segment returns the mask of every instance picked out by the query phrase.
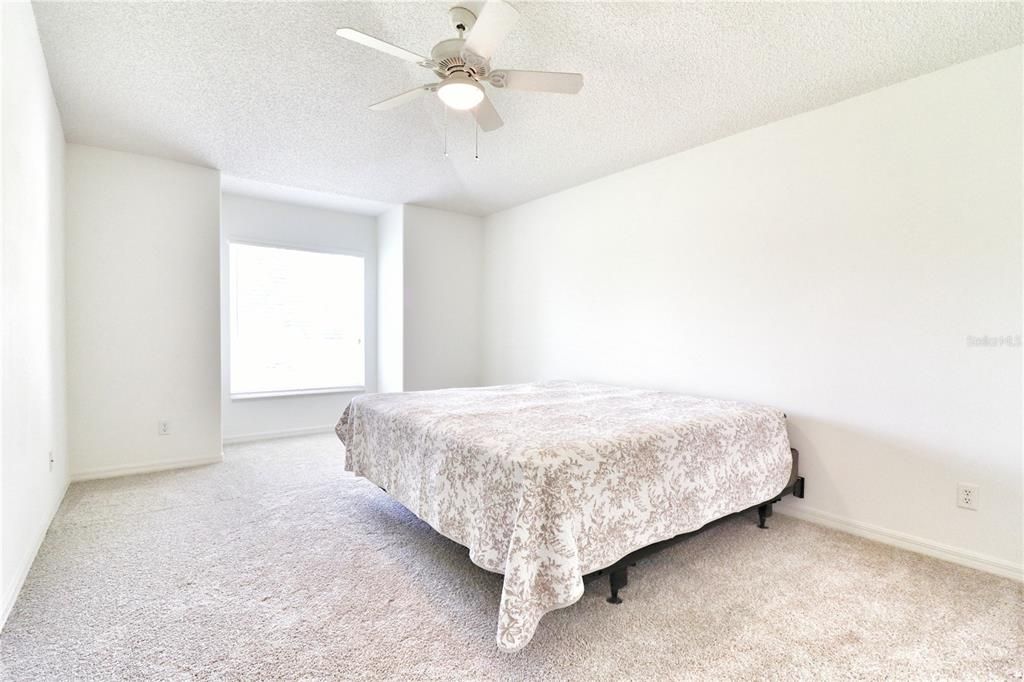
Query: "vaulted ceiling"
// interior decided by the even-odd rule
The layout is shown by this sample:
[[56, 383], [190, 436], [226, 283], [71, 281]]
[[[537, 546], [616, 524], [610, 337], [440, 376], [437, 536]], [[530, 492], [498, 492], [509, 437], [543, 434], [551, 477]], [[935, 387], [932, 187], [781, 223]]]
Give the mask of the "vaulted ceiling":
[[[446, 12], [451, 3], [174, 2], [158, 3], [36, 2], [35, 12], [67, 140], [210, 166], [239, 177], [393, 203], [413, 203], [477, 214], [486, 214], [653, 159], [1021, 43], [1020, 3], [782, 3], [514, 2], [521, 19], [494, 57], [495, 67], [583, 72], [586, 83], [578, 96], [490, 90], [506, 125], [480, 137], [480, 161], [473, 160], [474, 126], [468, 114], [448, 115], [448, 158], [442, 156], [443, 108], [434, 95], [387, 112], [368, 111], [367, 105], [434, 79], [427, 70], [337, 38], [334, 29], [348, 25], [423, 54], [441, 39], [454, 36]], [[478, 11], [480, 2], [460, 3]]]

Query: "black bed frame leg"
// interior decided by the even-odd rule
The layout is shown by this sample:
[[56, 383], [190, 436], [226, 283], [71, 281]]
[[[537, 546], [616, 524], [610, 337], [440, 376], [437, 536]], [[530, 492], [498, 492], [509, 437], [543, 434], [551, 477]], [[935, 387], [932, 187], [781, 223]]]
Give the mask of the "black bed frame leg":
[[615, 604], [621, 604], [622, 600], [618, 595], [619, 590], [626, 587], [628, 583], [628, 567], [626, 566], [612, 568], [609, 574], [610, 579], [611, 595], [607, 600], [608, 603]]
[[758, 527], [762, 529], [767, 529], [766, 519], [772, 515], [772, 503], [761, 504], [758, 508], [758, 515], [759, 519], [758, 523]]

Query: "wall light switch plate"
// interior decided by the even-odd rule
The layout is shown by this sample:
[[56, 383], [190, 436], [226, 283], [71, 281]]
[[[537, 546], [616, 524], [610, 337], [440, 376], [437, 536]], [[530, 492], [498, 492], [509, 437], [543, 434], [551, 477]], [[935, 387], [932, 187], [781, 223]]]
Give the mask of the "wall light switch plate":
[[160, 421], [158, 424], [158, 435], [170, 435], [170, 423], [167, 421]]
[[978, 510], [979, 506], [979, 488], [977, 485], [965, 483], [959, 483], [957, 487], [957, 506], [961, 508], [972, 510]]

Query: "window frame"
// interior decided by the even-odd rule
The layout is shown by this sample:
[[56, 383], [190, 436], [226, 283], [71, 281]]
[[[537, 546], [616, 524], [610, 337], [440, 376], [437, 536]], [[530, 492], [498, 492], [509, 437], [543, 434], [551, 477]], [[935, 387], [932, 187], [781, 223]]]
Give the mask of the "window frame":
[[[362, 250], [328, 246], [312, 246], [273, 240], [245, 238], [227, 238], [225, 256], [227, 275], [226, 279], [227, 321], [226, 367], [228, 399], [233, 402], [259, 399], [351, 393], [366, 393], [365, 381], [368, 364], [368, 320], [366, 300], [369, 271], [366, 252]], [[364, 384], [360, 385], [274, 391], [238, 393], [232, 390], [232, 372], [231, 355], [233, 351], [233, 311], [231, 249], [232, 244], [247, 246], [263, 247], [332, 255], [339, 255], [359, 257], [363, 263], [363, 366]]]

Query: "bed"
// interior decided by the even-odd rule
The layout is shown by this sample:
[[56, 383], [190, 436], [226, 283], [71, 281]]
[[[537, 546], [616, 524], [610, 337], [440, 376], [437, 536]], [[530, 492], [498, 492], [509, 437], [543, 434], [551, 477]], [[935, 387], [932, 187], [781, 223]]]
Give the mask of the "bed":
[[772, 407], [605, 385], [559, 381], [542, 383], [356, 396], [345, 410], [336, 430], [345, 448], [345, 468], [371, 481], [444, 536], [468, 548], [471, 561], [481, 568], [504, 575], [495, 640], [501, 649], [514, 652], [529, 643], [544, 613], [575, 603], [584, 593], [584, 576], [602, 570], [610, 571], [614, 604], [625, 581], [625, 567], [634, 554], [738, 512], [758, 506], [762, 525], [771, 505], [785, 491], [793, 491], [797, 478], [783, 412]]

